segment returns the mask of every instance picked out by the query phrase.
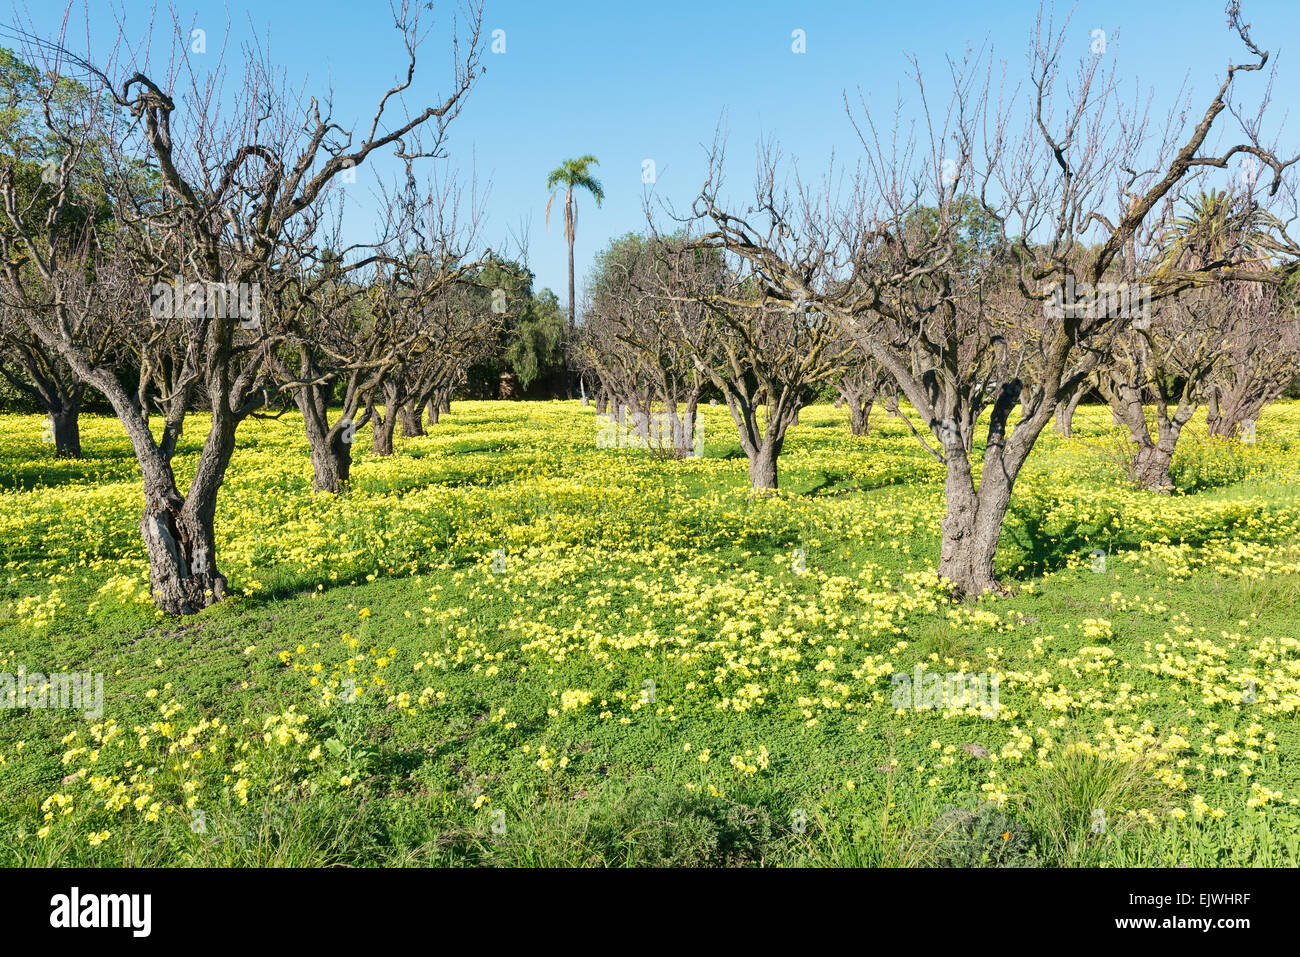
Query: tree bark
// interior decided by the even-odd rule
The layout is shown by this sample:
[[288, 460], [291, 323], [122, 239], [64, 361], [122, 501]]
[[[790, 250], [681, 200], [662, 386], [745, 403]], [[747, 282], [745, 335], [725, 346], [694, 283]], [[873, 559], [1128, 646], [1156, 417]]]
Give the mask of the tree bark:
[[938, 574], [952, 582], [958, 592], [965, 596], [978, 596], [989, 591], [997, 591], [999, 586], [995, 573], [995, 560], [1002, 524], [1010, 498], [1010, 489], [993, 490], [987, 480], [981, 481], [978, 494], [971, 486], [963, 484], [960, 473], [950, 467], [946, 488], [947, 510], [942, 523], [942, 542]]
[[869, 415], [878, 394], [877, 378], [873, 368], [856, 369], [841, 377], [836, 385], [838, 395], [835, 401], [836, 410], [847, 404], [850, 412], [850, 430], [852, 435], [860, 437], [869, 434]]
[[1072, 438], [1072, 424], [1073, 416], [1083, 396], [1085, 390], [1081, 388], [1069, 401], [1058, 403], [1055, 410], [1055, 426], [1058, 433], [1064, 438]]
[[343, 435], [335, 435], [332, 440], [319, 446], [313, 446], [311, 450], [311, 458], [314, 474], [314, 486], [316, 490], [338, 495], [350, 476], [351, 456], [351, 445], [343, 440]]
[[61, 409], [49, 411], [56, 457], [68, 459], [82, 459], [82, 451], [79, 430], [80, 399], [74, 403], [66, 403]]
[[[946, 473], [944, 496], [946, 504], [939, 558], [939, 575], [952, 582], [960, 595], [977, 597], [1000, 589], [993, 565], [1015, 479], [1019, 472], [1019, 462], [1009, 462], [1003, 450], [1005, 424], [1015, 400], [1009, 397], [999, 399], [993, 408], [993, 419], [989, 425], [989, 444], [993, 452], [986, 452], [977, 490], [965, 442], [958, 434], [946, 433], [943, 439]], [[1034, 424], [1028, 423], [1023, 428], [1034, 428]]]
[[372, 434], [372, 452], [379, 456], [390, 456], [393, 452], [393, 437], [401, 403], [397, 384], [390, 382], [385, 382], [382, 387], [384, 402], [384, 414], [380, 415], [373, 402], [369, 402], [367, 411], [373, 423]]
[[1127, 428], [1136, 450], [1132, 460], [1133, 479], [1140, 488], [1162, 494], [1169, 494], [1173, 489], [1170, 467], [1182, 429], [1190, 419], [1196, 407], [1188, 397], [1189, 390], [1184, 389], [1184, 397], [1170, 415], [1168, 400], [1159, 395], [1155, 404], [1155, 437], [1152, 436], [1145, 412], [1142, 389], [1130, 383], [1120, 381], [1105, 391], [1117, 421]]
[[193, 614], [224, 598], [226, 593], [226, 578], [217, 571], [215, 563], [215, 537], [211, 517], [200, 514], [171, 489], [146, 483], [146, 505], [140, 524], [149, 560], [151, 588], [157, 607], [170, 614]]
[[[292, 397], [302, 416], [314, 474], [313, 485], [316, 491], [339, 494], [349, 477], [352, 460], [352, 447], [356, 431], [368, 421], [368, 416], [356, 417], [360, 391], [358, 381], [355, 377], [348, 384], [341, 413], [332, 427], [329, 422], [329, 402], [335, 391], [335, 382], [331, 379], [310, 382], [291, 390]], [[304, 355], [303, 372], [312, 379], [319, 377], [319, 371]], [[287, 378], [292, 374], [284, 368], [281, 374]]]
[[762, 492], [778, 489], [777, 451], [773, 444], [764, 442], [749, 458], [749, 476], [751, 489]]
[[308, 438], [314, 477], [314, 488], [318, 491], [339, 494], [350, 476], [352, 440], [355, 436], [355, 429], [350, 420], [345, 417], [332, 428], [327, 430], [320, 425], [309, 421], [306, 430]]
[[1223, 430], [1228, 426], [1220, 412], [1219, 389], [1213, 386], [1208, 390], [1207, 401], [1207, 430], [1209, 434], [1228, 437], [1230, 433]]
[[[946, 469], [945, 491], [946, 513], [941, 523], [942, 537], [938, 575], [951, 581], [958, 594], [969, 597], [1000, 589], [995, 572], [996, 549], [1016, 478], [1023, 462], [1023, 449], [1008, 455], [1005, 430], [1010, 411], [1020, 401], [1023, 390], [1018, 380], [1004, 386], [992, 409], [985, 457], [978, 488], [975, 484], [966, 442], [956, 430], [939, 430]], [[1021, 419], [1029, 446], [1046, 421], [1046, 415], [1034, 420], [1031, 407], [1031, 415]]]
[[422, 417], [420, 409], [413, 399], [399, 407], [398, 412], [403, 437], [412, 437], [421, 436], [426, 434], [421, 421]]
[[0, 375], [16, 389], [38, 403], [46, 412], [49, 419], [48, 434], [43, 431], [43, 438], [55, 447], [56, 457], [81, 459], [82, 453], [79, 430], [79, 418], [86, 385], [72, 376], [67, 376], [58, 369], [58, 363], [51, 360], [48, 354], [25, 344], [11, 346], [16, 354], [15, 370], [6, 363], [0, 362]]
[[687, 400], [684, 417], [681, 421], [681, 426], [675, 439], [676, 450], [678, 457], [689, 457], [693, 454], [698, 441], [698, 406], [699, 394], [697, 390], [690, 395]]
[[[193, 614], [225, 598], [227, 581], [216, 567], [215, 522], [216, 499], [234, 448], [235, 421], [227, 415], [215, 415], [187, 495], [181, 497], [170, 465], [156, 454], [145, 455], [142, 464], [145, 505], [140, 524], [149, 560], [151, 587], [156, 607], [170, 614]], [[128, 432], [147, 428], [142, 419], [136, 417]]]
[[1170, 470], [1176, 438], [1166, 442], [1163, 438], [1155, 444], [1149, 442], [1140, 446], [1135, 454], [1133, 463], [1135, 480], [1143, 489], [1167, 495], [1174, 490]]
[[758, 396], [765, 391], [760, 388], [749, 391], [732, 387], [724, 394], [728, 408], [737, 427], [741, 446], [749, 461], [749, 474], [751, 490], [759, 492], [775, 491], [778, 487], [778, 471], [777, 464], [788, 428], [796, 418], [801, 400], [795, 390], [783, 388], [775, 398], [768, 397], [766, 408], [766, 426], [760, 431], [758, 423]]
[[396, 419], [393, 414], [387, 413], [382, 419], [376, 414], [372, 431], [372, 452], [379, 456], [391, 456], [393, 452], [393, 437]]
[[850, 422], [851, 434], [858, 437], [867, 436], [869, 429], [869, 417], [873, 404], [873, 399], [864, 396], [859, 400], [850, 403]]
[[1252, 390], [1244, 386], [1221, 392], [1217, 389], [1211, 391], [1207, 413], [1207, 427], [1210, 434], [1224, 438], [1235, 438], [1240, 435], [1243, 424], [1255, 421], [1271, 399], [1277, 397], [1259, 388]]

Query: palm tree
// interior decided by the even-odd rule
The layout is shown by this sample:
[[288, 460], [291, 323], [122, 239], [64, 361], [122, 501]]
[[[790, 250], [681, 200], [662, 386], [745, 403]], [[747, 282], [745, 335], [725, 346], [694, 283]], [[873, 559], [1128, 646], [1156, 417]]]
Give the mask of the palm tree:
[[1163, 239], [1164, 253], [1158, 269], [1162, 272], [1176, 269], [1203, 270], [1216, 264], [1258, 271], [1268, 268], [1268, 258], [1278, 249], [1272, 239], [1272, 231], [1281, 225], [1277, 219], [1250, 199], [1211, 189], [1188, 201], [1186, 211], [1176, 217]]
[[[1284, 225], [1249, 197], [1211, 190], [1189, 200], [1185, 212], [1177, 216], [1163, 238], [1164, 248], [1158, 274], [1176, 270], [1209, 271], [1217, 266], [1255, 272], [1269, 271], [1281, 249], [1275, 238]], [[1236, 436], [1240, 423], [1251, 416], [1246, 396], [1252, 395], [1244, 382], [1266, 382], [1243, 371], [1238, 375], [1236, 369], [1247, 366], [1267, 339], [1248, 337], [1241, 341], [1230, 320], [1225, 320], [1221, 336], [1239, 340], [1237, 348], [1217, 364], [1218, 373], [1210, 378], [1207, 401], [1207, 425], [1211, 433], [1227, 437]], [[1259, 308], [1266, 296], [1264, 283], [1238, 281], [1226, 283], [1218, 289], [1229, 292], [1241, 308]], [[1254, 317], [1248, 321], [1251, 328], [1262, 327]], [[1267, 398], [1261, 391], [1253, 395], [1257, 400]], [[1223, 384], [1225, 365], [1229, 388]]]
[[547, 206], [546, 221], [548, 230], [551, 207], [559, 187], [563, 186], [565, 193], [565, 235], [568, 245], [569, 313], [568, 321], [570, 334], [574, 329], [576, 316], [574, 266], [574, 243], [576, 220], [576, 204], [575, 189], [585, 189], [591, 193], [599, 207], [604, 197], [604, 192], [600, 183], [590, 172], [589, 167], [599, 165], [598, 160], [589, 154], [576, 159], [568, 159], [549, 173], [545, 187], [552, 192]]

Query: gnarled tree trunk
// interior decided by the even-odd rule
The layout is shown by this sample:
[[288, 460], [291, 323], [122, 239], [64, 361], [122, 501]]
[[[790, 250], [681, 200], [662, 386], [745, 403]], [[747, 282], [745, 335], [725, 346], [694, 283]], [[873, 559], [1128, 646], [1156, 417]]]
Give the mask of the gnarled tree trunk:
[[859, 437], [867, 435], [869, 430], [869, 417], [875, 398], [864, 394], [849, 402], [851, 434]]
[[351, 446], [341, 431], [333, 431], [318, 444], [313, 443], [311, 449], [311, 459], [314, 475], [315, 490], [338, 494], [350, 477], [351, 457]]
[[35, 348], [31, 343], [7, 340], [2, 345], [12, 350], [14, 368], [0, 361], [0, 375], [19, 391], [37, 402], [47, 413], [47, 423], [41, 436], [46, 443], [54, 445], [56, 458], [82, 458], [82, 450], [79, 431], [79, 418], [86, 386], [43, 349]]
[[[309, 381], [292, 389], [291, 394], [303, 418], [304, 428], [308, 441], [313, 472], [313, 486], [316, 491], [339, 494], [349, 478], [352, 461], [352, 448], [356, 431], [367, 423], [368, 416], [356, 417], [360, 391], [356, 376], [347, 384], [342, 411], [333, 425], [329, 423], [329, 402], [335, 391], [335, 380], [321, 376], [304, 350], [303, 369]], [[287, 380], [292, 375], [282, 368], [282, 374]]]
[[763, 444], [749, 455], [749, 464], [748, 471], [751, 489], [758, 491], [772, 491], [778, 489], [778, 480], [777, 463], [779, 452], [776, 446], [769, 442]]
[[964, 454], [950, 458], [945, 489], [947, 509], [941, 524], [942, 540], [938, 574], [951, 581], [961, 595], [974, 596], [999, 589], [994, 563], [1003, 520], [1010, 497], [1010, 488], [1007, 483], [983, 479], [977, 492], [973, 485], [968, 462]]
[[701, 442], [698, 433], [699, 427], [697, 411], [700, 391], [696, 390], [689, 395], [686, 403], [685, 412], [681, 427], [675, 436], [675, 445], [677, 454], [681, 457], [691, 457]]
[[374, 418], [374, 426], [372, 430], [372, 452], [379, 456], [391, 456], [393, 452], [393, 437], [396, 419], [390, 412], [381, 418], [376, 412]]
[[58, 458], [66, 458], [79, 459], [83, 457], [79, 431], [79, 416], [81, 403], [79, 396], [75, 403], [65, 403], [61, 409], [49, 411], [49, 416], [55, 453]]
[[1252, 383], [1253, 387], [1239, 386], [1230, 390], [1221, 390], [1217, 387], [1210, 391], [1207, 410], [1207, 425], [1209, 433], [1224, 438], [1236, 438], [1242, 434], [1242, 427], [1247, 423], [1254, 422], [1267, 404], [1281, 393], [1274, 384]]
[[305, 416], [306, 426], [314, 477], [315, 490], [338, 495], [349, 478], [352, 461], [352, 447], [356, 430], [365, 424], [365, 418], [355, 421], [345, 413], [332, 427], [327, 427], [323, 417], [319, 420], [311, 416]]
[[235, 420], [227, 415], [215, 415], [187, 495], [182, 498], [170, 465], [146, 436], [148, 424], [136, 414], [120, 415], [135, 446], [142, 469], [145, 504], [140, 523], [149, 562], [151, 589], [157, 608], [170, 614], [193, 614], [225, 598], [228, 582], [216, 565], [215, 520], [216, 499], [234, 448]]
[[372, 399], [367, 400], [367, 415], [373, 423], [372, 434], [372, 453], [381, 456], [390, 456], [393, 452], [393, 438], [400, 405], [400, 398], [397, 386], [390, 382], [385, 382], [382, 387], [384, 402], [384, 411], [381, 416]]
[[1072, 438], [1072, 423], [1073, 417], [1086, 389], [1080, 388], [1069, 400], [1058, 403], [1055, 409], [1055, 426], [1058, 433], [1064, 438]]
[[1168, 495], [1174, 488], [1170, 468], [1181, 432], [1194, 413], [1196, 407], [1191, 398], [1190, 389], [1184, 387], [1183, 396], [1171, 415], [1168, 403], [1161, 394], [1155, 401], [1155, 436], [1151, 434], [1144, 407], [1142, 390], [1131, 383], [1118, 382], [1105, 391], [1118, 421], [1126, 427], [1136, 450], [1133, 455], [1132, 466], [1134, 480], [1142, 489]]
[[1007, 449], [1006, 424], [1011, 412], [1025, 391], [1018, 380], [1003, 385], [991, 411], [987, 446], [979, 483], [976, 487], [971, 467], [967, 441], [958, 429], [937, 429], [936, 434], [941, 443], [946, 471], [945, 491], [946, 513], [941, 523], [942, 537], [938, 574], [952, 582], [957, 592], [968, 597], [999, 590], [995, 569], [996, 549], [1016, 478], [1029, 448], [1049, 417], [1042, 395], [1035, 395], [1029, 405], [1029, 414], [1023, 416], [1018, 426], [1014, 450]]
[[398, 415], [403, 437], [415, 437], [424, 435], [425, 431], [422, 424], [421, 407], [416, 404], [415, 400], [410, 400], [398, 408]]
[[1135, 481], [1144, 489], [1168, 495], [1173, 489], [1173, 483], [1170, 472], [1176, 438], [1169, 441], [1162, 435], [1159, 441], [1153, 443], [1148, 441], [1140, 445], [1134, 455], [1133, 465]]
[[192, 614], [224, 598], [226, 593], [226, 578], [217, 569], [215, 562], [215, 538], [211, 515], [181, 499], [175, 488], [146, 481], [146, 504], [140, 523], [149, 561], [151, 589], [157, 608], [172, 614]]
[[778, 471], [777, 464], [788, 428], [795, 422], [801, 401], [801, 395], [793, 389], [783, 388], [775, 398], [767, 397], [767, 420], [765, 428], [760, 431], [757, 421], [760, 395], [766, 396], [766, 391], [761, 388], [747, 391], [732, 387], [726, 393], [727, 406], [738, 429], [741, 446], [749, 461], [749, 475], [751, 490], [759, 492], [775, 491], [778, 487]]

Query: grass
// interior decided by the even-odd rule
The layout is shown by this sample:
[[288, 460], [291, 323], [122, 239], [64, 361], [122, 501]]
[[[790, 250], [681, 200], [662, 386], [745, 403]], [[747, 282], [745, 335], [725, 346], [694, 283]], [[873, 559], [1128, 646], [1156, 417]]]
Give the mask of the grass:
[[[878, 412], [865, 439], [848, 434], [847, 413], [819, 405], [804, 411], [781, 456], [781, 495], [752, 499], [725, 409], [703, 410], [704, 458], [676, 461], [596, 446], [593, 413], [575, 403], [458, 403], [428, 437], [402, 440], [386, 460], [359, 443], [351, 487], [339, 498], [312, 494], [305, 441], [293, 417], [247, 424], [218, 507], [218, 557], [235, 597], [188, 620], [159, 616], [149, 602], [138, 525], [140, 481], [119, 424], [89, 416], [83, 425], [84, 461], [53, 460], [36, 417], [0, 415], [0, 675], [81, 671], [104, 676], [103, 716], [52, 708], [0, 708], [0, 865], [399, 866], [1192, 866], [1300, 864], [1296, 709], [1300, 702], [1300, 459], [1300, 403], [1278, 403], [1261, 416], [1254, 445], [1214, 443], [1190, 431], [1175, 463], [1176, 494], [1156, 497], [1131, 488], [1105, 452], [1116, 431], [1105, 409], [1081, 408], [1072, 441], [1045, 434], [1018, 486], [999, 552], [999, 570], [1012, 595], [958, 605], [934, 577], [943, 475], [900, 424]], [[930, 673], [1000, 678], [997, 716], [957, 707], [892, 709], [892, 676]], [[197, 415], [183, 441], [176, 471], [186, 481], [205, 430]]]

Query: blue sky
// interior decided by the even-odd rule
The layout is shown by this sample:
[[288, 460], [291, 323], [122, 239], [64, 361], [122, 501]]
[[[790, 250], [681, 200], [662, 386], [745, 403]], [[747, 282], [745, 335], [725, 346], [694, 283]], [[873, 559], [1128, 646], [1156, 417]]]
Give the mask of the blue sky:
[[[913, 0], [909, 2], [682, 0], [636, 3], [619, 0], [485, 0], [485, 33], [503, 29], [506, 53], [484, 55], [486, 71], [450, 132], [448, 166], [491, 182], [483, 240], [494, 244], [527, 223], [529, 262], [539, 282], [566, 298], [566, 252], [561, 228], [544, 229], [546, 173], [566, 157], [595, 153], [608, 199], [602, 208], [581, 199], [577, 245], [579, 283], [595, 254], [610, 238], [644, 226], [642, 162], [654, 161], [658, 192], [682, 207], [701, 186], [707, 146], [720, 119], [727, 133], [730, 182], [739, 196], [751, 180], [755, 143], [773, 136], [808, 175], [821, 172], [832, 152], [852, 165], [858, 145], [842, 105], [845, 90], [889, 104], [906, 87], [906, 54], [915, 54], [932, 81], [939, 83], [946, 57], [986, 43], [1020, 76], [1038, 0]], [[213, 49], [229, 26], [233, 47], [255, 34], [269, 38], [273, 57], [295, 84], [309, 77], [308, 90], [334, 87], [336, 119], [361, 125], [404, 62], [385, 0], [227, 0], [177, 3], [180, 21], [206, 29]], [[1244, 59], [1240, 44], [1226, 29], [1223, 0], [1083, 0], [1074, 6], [1070, 35], [1080, 57], [1088, 52], [1092, 29], [1104, 29], [1123, 76], [1137, 79], [1165, 106], [1189, 76], [1201, 109], [1231, 58]], [[1276, 106], [1288, 107], [1300, 85], [1300, 68], [1291, 62], [1291, 46], [1300, 45], [1300, 1], [1245, 0], [1245, 12], [1257, 42], [1271, 51], [1280, 70]], [[133, 39], [148, 30], [152, 2], [96, 2], [91, 17], [92, 48], [115, 34], [114, 10]], [[449, 68], [448, 46], [434, 36], [425, 50], [411, 103], [445, 89]], [[365, 169], [350, 190], [349, 238], [366, 237], [370, 204]], [[38, 29], [52, 30], [62, 11], [33, 3], [27, 14]], [[794, 30], [805, 31], [806, 53], [792, 52]], [[438, 0], [433, 13], [444, 24], [452, 4]], [[1293, 118], [1285, 144], [1298, 149]], [[1073, 5], [1057, 4], [1058, 18]]]

